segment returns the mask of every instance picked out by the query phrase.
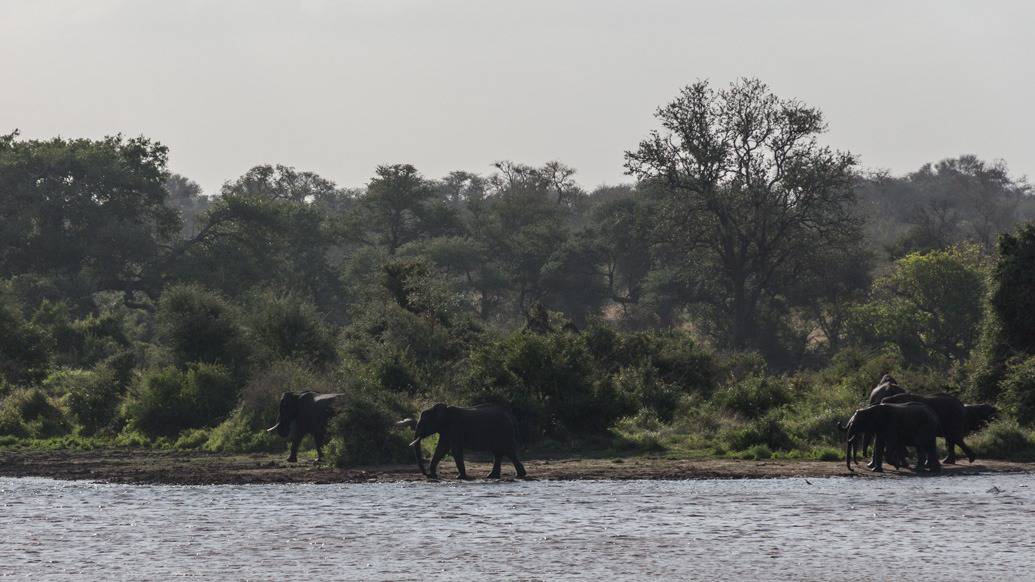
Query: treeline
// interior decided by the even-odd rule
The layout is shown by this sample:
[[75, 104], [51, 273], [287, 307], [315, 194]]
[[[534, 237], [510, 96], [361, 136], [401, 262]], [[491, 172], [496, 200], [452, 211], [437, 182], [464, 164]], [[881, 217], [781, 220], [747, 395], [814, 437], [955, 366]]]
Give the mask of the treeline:
[[344, 462], [376, 461], [404, 454], [405, 437], [390, 430], [391, 422], [432, 401], [501, 401], [514, 409], [528, 443], [663, 448], [690, 451], [819, 454], [837, 438], [832, 421], [850, 413], [885, 370], [919, 391], [943, 390], [1002, 405], [1008, 418], [991, 429], [988, 446], [1007, 453], [1030, 446], [1035, 409], [1035, 374], [1028, 328], [1035, 205], [1028, 183], [1011, 176], [1004, 165], [966, 156], [929, 165], [903, 177], [862, 170], [853, 155], [821, 145], [824, 121], [818, 109], [774, 96], [757, 80], [741, 80], [720, 91], [698, 82], [658, 111], [659, 128], [625, 156], [631, 184], [585, 190], [572, 169], [556, 161], [538, 167], [502, 161], [484, 175], [459, 170], [436, 180], [405, 164], [380, 166], [363, 188], [343, 188], [312, 172], [276, 165], [257, 166], [210, 196], [186, 177], [168, 173], [166, 147], [145, 138], [23, 140], [15, 133], [0, 138], [0, 436], [6, 442], [161, 444], [231, 450], [275, 449], [283, 445], [263, 432], [281, 391], [309, 389], [350, 394], [337, 421], [336, 455]]

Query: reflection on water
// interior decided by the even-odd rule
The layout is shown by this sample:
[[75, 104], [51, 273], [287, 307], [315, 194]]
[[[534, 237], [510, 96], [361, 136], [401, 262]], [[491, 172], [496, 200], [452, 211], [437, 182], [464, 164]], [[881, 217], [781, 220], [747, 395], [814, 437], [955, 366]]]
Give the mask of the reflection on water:
[[974, 580], [1032, 579], [1035, 553], [1035, 478], [1027, 475], [990, 475], [969, 477], [896, 479], [804, 479], [592, 482], [442, 483], [182, 487], [96, 484], [35, 479], [0, 479], [0, 575], [39, 579], [40, 575], [86, 579], [164, 579], [177, 576], [219, 579], [470, 579], [487, 576], [509, 579], [729, 579]]

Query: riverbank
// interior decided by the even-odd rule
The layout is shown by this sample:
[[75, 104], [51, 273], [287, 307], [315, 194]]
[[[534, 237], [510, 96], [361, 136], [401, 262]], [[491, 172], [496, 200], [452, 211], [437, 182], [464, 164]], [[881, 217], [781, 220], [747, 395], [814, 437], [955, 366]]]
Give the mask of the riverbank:
[[[41, 477], [121, 483], [202, 485], [217, 484], [406, 482], [424, 480], [414, 465], [402, 464], [339, 469], [315, 465], [310, 459], [293, 465], [283, 461], [283, 456], [263, 453], [243, 455], [146, 449], [105, 449], [82, 451], [0, 451], [0, 477]], [[643, 456], [634, 457], [535, 459], [524, 462], [530, 477], [541, 480], [632, 479], [684, 479], [810, 477], [849, 476], [842, 461], [772, 460], [749, 460], [713, 458], [683, 460]], [[1005, 473], [1035, 473], [1035, 464], [990, 460], [944, 467], [943, 476], [962, 475], [986, 472]], [[488, 473], [491, 464], [468, 460], [468, 474], [481, 477]], [[440, 467], [440, 475], [445, 479], [455, 478], [455, 465], [448, 458]], [[889, 468], [884, 477], [910, 477], [912, 472]], [[853, 474], [865, 478], [881, 477], [861, 468]], [[513, 466], [504, 465], [504, 477], [513, 476]]]

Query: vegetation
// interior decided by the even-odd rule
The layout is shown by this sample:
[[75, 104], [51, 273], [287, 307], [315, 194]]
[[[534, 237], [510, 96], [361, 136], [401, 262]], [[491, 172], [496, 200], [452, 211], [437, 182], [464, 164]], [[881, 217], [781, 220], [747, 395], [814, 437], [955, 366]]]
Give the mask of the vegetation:
[[861, 170], [854, 156], [822, 144], [825, 123], [819, 109], [773, 95], [763, 83], [747, 78], [722, 89], [696, 82], [656, 112], [660, 127], [625, 155], [631, 184], [584, 190], [572, 169], [556, 161], [537, 166], [501, 161], [489, 176], [457, 171], [433, 180], [409, 164], [380, 165], [365, 188], [342, 188], [314, 173], [278, 165], [259, 165], [208, 197], [191, 180], [168, 172], [165, 146], [144, 138], [22, 140], [16, 132], [0, 137], [0, 444], [55, 447], [158, 446], [219, 451], [281, 451], [286, 443], [267, 433], [282, 391], [343, 392], [328, 457], [339, 465], [408, 460], [408, 435], [393, 422], [435, 403], [500, 402], [513, 410], [525, 445], [540, 449], [829, 459], [839, 455], [836, 423], [861, 405], [879, 377], [889, 370], [913, 392], [952, 391], [970, 402], [994, 402], [1003, 417], [972, 439], [981, 455], [1028, 459], [1035, 450], [1035, 223], [1035, 200], [1026, 181], [1011, 177], [1005, 165], [963, 156], [931, 164], [903, 177]]

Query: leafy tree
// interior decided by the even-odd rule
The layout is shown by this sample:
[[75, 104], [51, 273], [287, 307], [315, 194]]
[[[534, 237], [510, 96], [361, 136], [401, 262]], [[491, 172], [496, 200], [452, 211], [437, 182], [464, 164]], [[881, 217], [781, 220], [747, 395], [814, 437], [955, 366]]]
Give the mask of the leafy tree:
[[248, 352], [243, 329], [239, 322], [239, 317], [232, 306], [218, 294], [195, 285], [176, 285], [166, 289], [158, 305], [157, 320], [159, 337], [171, 350], [177, 364], [182, 368], [196, 362], [220, 364], [235, 372], [242, 372], [247, 364]]
[[637, 150], [625, 153], [628, 173], [660, 186], [657, 237], [684, 258], [695, 300], [707, 306], [721, 341], [738, 349], [750, 345], [757, 335], [760, 310], [766, 301], [781, 292], [780, 285], [789, 275], [807, 269], [805, 250], [817, 246], [847, 246], [858, 237], [858, 219], [851, 213], [854, 197], [851, 187], [855, 160], [851, 154], [833, 151], [818, 144], [817, 137], [826, 129], [820, 111], [793, 100], [780, 100], [759, 80], [743, 79], [718, 92], [702, 81], [686, 87], [674, 101], [658, 110], [656, 116], [663, 127], [641, 142]]
[[432, 183], [420, 175], [412, 165], [399, 164], [387, 166], [379, 166], [376, 170], [376, 176], [369, 184], [356, 214], [357, 229], [361, 231], [365, 242], [378, 245], [386, 249], [389, 256], [394, 255], [401, 246], [422, 236], [448, 233], [458, 227], [454, 214], [446, 204], [434, 204], [436, 191]]
[[18, 141], [16, 133], [0, 137], [0, 276], [35, 273], [85, 281], [89, 291], [120, 290], [131, 300], [137, 291], [156, 298], [160, 288], [160, 258], [180, 231], [181, 224], [176, 212], [167, 203], [168, 194], [165, 188], [167, 148], [144, 138], [107, 137], [101, 140], [63, 139]]
[[851, 326], [855, 340], [867, 343], [893, 342], [899, 346], [907, 360], [914, 363], [963, 361], [967, 358], [978, 340], [983, 312], [983, 299], [986, 293], [986, 267], [979, 247], [973, 244], [927, 253], [912, 253], [895, 262], [890, 273], [876, 280], [868, 302], [856, 308]]
[[165, 181], [165, 187], [169, 194], [168, 204], [180, 213], [183, 226], [181, 232], [182, 238], [189, 239], [197, 235], [200, 225], [200, 217], [209, 207], [211, 203], [210, 199], [204, 195], [200, 186], [195, 182], [179, 174], [173, 174]]

